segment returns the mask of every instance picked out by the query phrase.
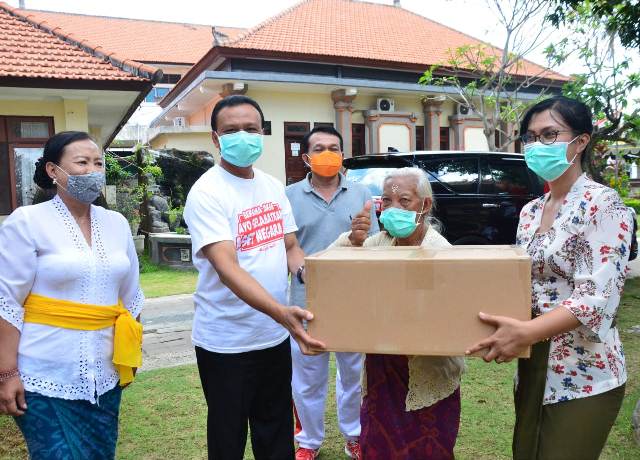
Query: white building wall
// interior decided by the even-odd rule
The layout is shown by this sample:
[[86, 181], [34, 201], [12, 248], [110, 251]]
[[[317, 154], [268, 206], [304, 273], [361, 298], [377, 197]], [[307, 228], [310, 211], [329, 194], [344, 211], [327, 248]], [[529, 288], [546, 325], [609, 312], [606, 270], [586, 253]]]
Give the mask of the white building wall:
[[246, 95], [256, 100], [260, 104], [266, 120], [271, 121], [272, 135], [264, 137], [264, 153], [256, 164], [258, 168], [274, 176], [284, 184], [286, 180], [285, 167], [284, 122], [309, 122], [312, 129], [314, 122], [330, 122], [335, 123], [335, 113], [330, 94], [276, 92], [261, 91], [257, 90], [253, 91], [250, 88]]

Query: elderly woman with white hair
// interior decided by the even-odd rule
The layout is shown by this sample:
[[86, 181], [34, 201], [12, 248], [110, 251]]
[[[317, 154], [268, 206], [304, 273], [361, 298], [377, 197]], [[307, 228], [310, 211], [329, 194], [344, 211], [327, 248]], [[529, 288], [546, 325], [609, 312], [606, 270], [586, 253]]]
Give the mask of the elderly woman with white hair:
[[[403, 460], [442, 459], [452, 458], [460, 421], [460, 379], [464, 369], [464, 360], [458, 357], [410, 356], [366, 354], [363, 378], [363, 401], [361, 411], [361, 424], [362, 428], [360, 440], [363, 457], [368, 460], [387, 459]], [[341, 235], [333, 246], [359, 246], [368, 247], [391, 246], [420, 246], [432, 248], [450, 247], [446, 239], [434, 228], [430, 214], [434, 204], [431, 188], [426, 173], [419, 168], [408, 167], [395, 170], [384, 179], [383, 185], [381, 222], [385, 230], [368, 237], [370, 223], [368, 205], [352, 220], [352, 230]]]

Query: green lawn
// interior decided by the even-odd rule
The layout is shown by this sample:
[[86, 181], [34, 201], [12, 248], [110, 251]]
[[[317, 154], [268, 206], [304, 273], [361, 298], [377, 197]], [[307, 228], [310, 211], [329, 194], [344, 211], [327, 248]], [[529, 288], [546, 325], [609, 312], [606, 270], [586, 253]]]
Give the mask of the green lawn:
[[154, 272], [140, 274], [140, 284], [146, 298], [150, 298], [170, 295], [183, 294], [191, 294], [195, 291], [197, 279], [197, 272], [192, 270], [177, 270], [162, 268]]
[[[190, 365], [141, 373], [132, 387], [126, 390], [123, 399], [117, 459], [205, 459], [206, 408], [195, 366]], [[456, 450], [457, 459], [510, 459], [511, 430], [513, 425], [512, 382], [515, 364], [504, 365], [486, 364], [478, 359], [467, 359], [468, 369], [462, 384], [462, 422]], [[626, 350], [629, 378], [626, 398], [601, 459], [640, 459], [640, 448], [634, 444], [630, 420], [633, 408], [640, 395], [640, 336], [625, 332], [632, 326], [640, 324], [640, 277], [627, 282], [618, 322]], [[344, 459], [342, 440], [337, 428], [332, 379], [327, 413], [327, 437], [319, 458], [326, 460]], [[21, 437], [10, 417], [0, 417], [0, 459], [21, 459], [26, 457]], [[248, 446], [245, 458], [253, 459]]]
[[179, 270], [151, 264], [146, 256], [141, 256], [141, 263], [140, 284], [146, 298], [150, 298], [170, 295], [183, 294], [190, 294], [195, 291], [197, 280], [197, 271], [193, 270]]

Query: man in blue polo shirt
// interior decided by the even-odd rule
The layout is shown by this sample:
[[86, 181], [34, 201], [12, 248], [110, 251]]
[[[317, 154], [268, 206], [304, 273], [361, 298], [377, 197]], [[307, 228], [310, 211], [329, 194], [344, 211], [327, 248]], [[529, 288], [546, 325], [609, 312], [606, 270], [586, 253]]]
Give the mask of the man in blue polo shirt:
[[[344, 232], [351, 230], [351, 220], [364, 210], [369, 210], [371, 217], [371, 233], [378, 233], [378, 224], [372, 204], [371, 194], [366, 186], [350, 182], [341, 174], [343, 141], [340, 134], [332, 127], [315, 127], [302, 140], [303, 161], [312, 169], [305, 179], [287, 187], [286, 191], [298, 229], [296, 235], [305, 254], [309, 255], [325, 249]], [[324, 417], [329, 365], [329, 353], [312, 356], [303, 355], [295, 341], [291, 341], [293, 373], [292, 390], [296, 411], [302, 428], [295, 436], [299, 446], [296, 452], [296, 460], [312, 460], [316, 458], [324, 438]], [[335, 353], [338, 370], [336, 378], [336, 391], [339, 427], [345, 438], [345, 453], [359, 460], [360, 410], [361, 395], [360, 378], [362, 363], [362, 355], [357, 353]], [[292, 279], [290, 305], [306, 306], [306, 298], [302, 272]]]

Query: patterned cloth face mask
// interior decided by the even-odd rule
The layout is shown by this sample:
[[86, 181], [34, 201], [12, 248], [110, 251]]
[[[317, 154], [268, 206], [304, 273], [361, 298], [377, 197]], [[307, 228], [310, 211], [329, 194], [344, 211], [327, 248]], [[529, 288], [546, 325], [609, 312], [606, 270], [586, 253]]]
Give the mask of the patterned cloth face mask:
[[84, 203], [93, 203], [100, 195], [105, 185], [105, 173], [101, 171], [97, 171], [86, 174], [78, 175], [71, 175], [62, 168], [57, 165], [55, 166], [64, 172], [68, 176], [67, 187], [63, 187], [55, 181], [53, 182], [62, 187], [69, 195], [75, 199]]

